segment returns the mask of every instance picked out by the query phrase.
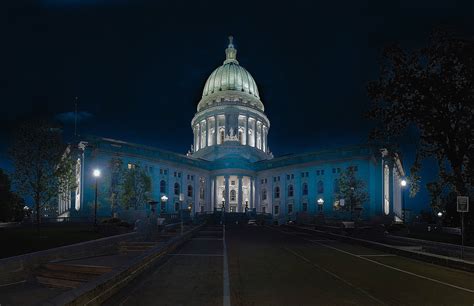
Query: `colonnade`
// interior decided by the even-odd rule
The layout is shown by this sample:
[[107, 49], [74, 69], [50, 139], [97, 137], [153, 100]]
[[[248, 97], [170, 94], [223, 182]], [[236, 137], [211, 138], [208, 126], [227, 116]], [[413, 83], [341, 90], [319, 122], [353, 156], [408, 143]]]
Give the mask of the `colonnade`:
[[209, 146], [220, 145], [229, 140], [238, 141], [242, 145], [254, 147], [265, 152], [268, 151], [267, 141], [268, 131], [268, 126], [262, 121], [248, 115], [241, 115], [235, 116], [228, 114], [210, 116], [196, 123], [193, 128], [194, 136], [194, 152]]
[[224, 207], [225, 211], [232, 212], [245, 212], [255, 208], [255, 179], [249, 176], [235, 175], [224, 175], [222, 176], [216, 176], [212, 178], [211, 188], [212, 196], [211, 201], [213, 210], [216, 209], [220, 210]]

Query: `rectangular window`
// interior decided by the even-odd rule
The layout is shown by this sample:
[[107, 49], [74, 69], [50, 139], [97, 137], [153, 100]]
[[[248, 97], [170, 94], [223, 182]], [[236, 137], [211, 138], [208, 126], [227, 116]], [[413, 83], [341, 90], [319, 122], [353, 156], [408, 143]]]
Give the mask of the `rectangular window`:
[[181, 176], [181, 172], [178, 172], [178, 176], [180, 179]]
[[336, 173], [336, 168], [333, 168], [332, 171], [333, 174]]
[[287, 174], [287, 180], [290, 180], [290, 176], [291, 175]]
[[305, 177], [305, 173], [303, 173], [305, 172], [301, 173], [301, 177]]
[[273, 181], [276, 182], [276, 177], [273, 177]]
[[135, 169], [136, 167], [136, 165], [131, 163], [128, 163], [127, 167], [129, 168], [127, 169]]
[[291, 174], [291, 179], [294, 179], [294, 174]]
[[168, 170], [166, 168], [164, 171], [165, 176], [166, 175], [168, 174]]
[[289, 204], [288, 207], [288, 214], [291, 214], [293, 211], [293, 204]]
[[160, 175], [164, 174], [163, 173], [163, 169], [160, 169]]
[[233, 180], [231, 180], [231, 185], [235, 185], [235, 181]]
[[277, 215], [279, 214], [279, 206], [277, 205], [275, 206], [274, 207], [274, 214]]
[[316, 176], [317, 174], [319, 177], [320, 173], [320, 170], [317, 170], [316, 172]]
[[340, 173], [340, 168], [337, 168], [337, 173]]
[[321, 175], [324, 175], [324, 170], [321, 170]]

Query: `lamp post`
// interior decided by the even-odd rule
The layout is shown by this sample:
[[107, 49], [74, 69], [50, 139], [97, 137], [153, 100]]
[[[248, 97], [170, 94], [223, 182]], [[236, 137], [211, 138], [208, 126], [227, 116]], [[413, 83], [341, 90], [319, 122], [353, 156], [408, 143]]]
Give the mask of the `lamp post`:
[[93, 175], [95, 178], [95, 196], [94, 213], [94, 226], [97, 226], [97, 210], [98, 192], [98, 178], [100, 177], [101, 173], [102, 172], [98, 169], [96, 169], [93, 171]]
[[321, 198], [320, 197], [317, 201], [318, 207], [318, 212], [319, 210], [321, 214], [323, 210], [322, 208], [324, 203], [324, 200]]
[[[162, 211], [166, 210], [166, 201], [167, 203], [168, 197], [166, 195], [162, 195], [160, 199], [161, 199], [162, 205], [160, 214], [164, 212]], [[163, 203], [165, 208], [165, 209], [163, 209]]]
[[403, 188], [402, 193], [402, 222], [405, 223], [405, 196], [406, 192], [404, 190], [407, 185], [407, 181], [406, 179], [402, 179], [400, 182], [401, 187]]

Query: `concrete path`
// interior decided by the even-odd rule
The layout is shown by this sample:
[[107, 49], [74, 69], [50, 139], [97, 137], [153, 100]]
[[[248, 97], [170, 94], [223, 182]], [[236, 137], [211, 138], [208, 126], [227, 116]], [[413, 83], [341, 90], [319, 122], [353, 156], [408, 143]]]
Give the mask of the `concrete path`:
[[[304, 234], [277, 227], [248, 226], [243, 228], [227, 228], [225, 236], [214, 229], [204, 231], [171, 256], [166, 262], [133, 284], [109, 301], [107, 305], [299, 305], [474, 305], [474, 274], [434, 265], [366, 248], [329, 239], [314, 234]], [[227, 250], [230, 298], [226, 299], [226, 272], [224, 244]]]

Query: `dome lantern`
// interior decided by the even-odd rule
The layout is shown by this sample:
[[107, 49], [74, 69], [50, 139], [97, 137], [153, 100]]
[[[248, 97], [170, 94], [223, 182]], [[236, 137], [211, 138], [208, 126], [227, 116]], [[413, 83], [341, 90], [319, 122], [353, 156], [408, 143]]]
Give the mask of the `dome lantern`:
[[233, 36], [229, 36], [229, 42], [228, 46], [225, 51], [226, 53], [226, 59], [223, 64], [232, 63], [230, 62], [234, 63], [239, 64], [239, 63], [236, 59], [237, 50], [234, 48], [233, 41]]

